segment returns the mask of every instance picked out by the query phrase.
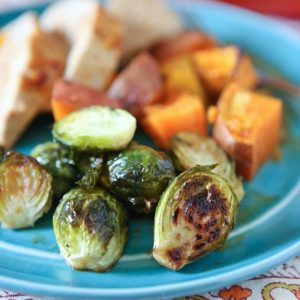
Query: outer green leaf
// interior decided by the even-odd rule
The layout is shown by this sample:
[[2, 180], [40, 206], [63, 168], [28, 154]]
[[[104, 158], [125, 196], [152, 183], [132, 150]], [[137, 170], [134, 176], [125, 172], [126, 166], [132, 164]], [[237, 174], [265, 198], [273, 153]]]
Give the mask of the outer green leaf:
[[113, 193], [120, 199], [122, 199], [129, 207], [132, 210], [139, 213], [148, 213], [152, 211], [160, 197], [160, 196], [170, 182], [175, 176], [174, 168], [171, 160], [165, 153], [156, 151], [152, 148], [134, 143], [132, 143], [128, 148], [121, 152], [110, 154], [104, 166], [103, 175], [101, 179], [102, 183]]
[[121, 204], [107, 192], [99, 188], [90, 189], [76, 188], [65, 195], [56, 210], [53, 219], [54, 233], [62, 255], [71, 266], [76, 269], [87, 269], [100, 272], [105, 271], [113, 266], [118, 260], [122, 254], [127, 237], [127, 221], [126, 212]]

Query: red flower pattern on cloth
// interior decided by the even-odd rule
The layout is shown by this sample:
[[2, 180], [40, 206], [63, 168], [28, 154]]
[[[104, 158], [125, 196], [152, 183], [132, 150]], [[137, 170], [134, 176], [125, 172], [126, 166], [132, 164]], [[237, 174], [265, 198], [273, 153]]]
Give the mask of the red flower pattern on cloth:
[[300, 290], [296, 290], [294, 293], [297, 299], [300, 299]]
[[0, 300], [42, 300], [42, 298], [38, 297], [21, 294], [22, 293], [13, 292], [6, 290], [0, 290]]
[[229, 289], [223, 288], [225, 289], [220, 290], [218, 294], [221, 299], [228, 300], [247, 300], [247, 299], [252, 293], [252, 291], [250, 289], [241, 287], [242, 286], [237, 285], [233, 285]]

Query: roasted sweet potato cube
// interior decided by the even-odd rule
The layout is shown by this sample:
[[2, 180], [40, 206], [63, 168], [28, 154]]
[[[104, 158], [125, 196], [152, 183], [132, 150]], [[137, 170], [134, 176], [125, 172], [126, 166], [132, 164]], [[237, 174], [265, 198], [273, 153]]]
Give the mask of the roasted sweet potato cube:
[[263, 94], [246, 90], [240, 87], [236, 83], [232, 83], [225, 89], [221, 95], [217, 105], [217, 115], [213, 133], [214, 137], [223, 148], [236, 162], [237, 173], [247, 180], [249, 180], [253, 178], [262, 164], [270, 158], [277, 148], [279, 140], [282, 116], [282, 103], [279, 99]]
[[159, 100], [162, 90], [162, 79], [159, 67], [154, 58], [148, 53], [144, 52], [135, 57], [130, 63], [115, 79], [107, 92], [109, 97], [120, 101], [123, 107], [136, 116], [141, 114], [144, 107]]
[[226, 85], [232, 82], [238, 82], [240, 86], [251, 89], [256, 85], [258, 78], [251, 61], [250, 58], [242, 53], [239, 48], [232, 46], [228, 46], [222, 47], [198, 51], [193, 54], [193, 61], [200, 76], [203, 80], [204, 85], [213, 96], [218, 96]]
[[86, 107], [94, 105], [107, 105], [113, 107], [122, 107], [118, 101], [109, 99], [104, 92], [97, 90], [85, 85], [64, 80], [60, 79], [55, 82], [52, 93], [51, 102], [54, 117], [56, 121], [60, 120], [65, 116], [76, 110]]
[[187, 92], [195, 95], [199, 97], [204, 100], [205, 98], [205, 94], [203, 86], [200, 80], [189, 56], [182, 56], [176, 57], [162, 63], [161, 68], [164, 79], [164, 91], [167, 95], [171, 95], [175, 93], [182, 92]]
[[200, 31], [187, 31], [180, 33], [173, 37], [165, 39], [160, 42], [154, 46], [152, 52], [155, 57], [160, 61], [166, 60], [171, 58], [185, 54], [191, 53], [198, 50], [207, 49], [214, 47], [216, 43], [214, 39], [206, 34]]
[[170, 138], [177, 133], [183, 131], [188, 131], [197, 132], [203, 135], [207, 135], [207, 128], [205, 110], [201, 99], [193, 95], [185, 93], [186, 94], [181, 94], [175, 99], [173, 101], [162, 104], [156, 104], [148, 106], [144, 109], [144, 116], [142, 120], [142, 124], [145, 130], [154, 140], [156, 144], [166, 149], [169, 147]]

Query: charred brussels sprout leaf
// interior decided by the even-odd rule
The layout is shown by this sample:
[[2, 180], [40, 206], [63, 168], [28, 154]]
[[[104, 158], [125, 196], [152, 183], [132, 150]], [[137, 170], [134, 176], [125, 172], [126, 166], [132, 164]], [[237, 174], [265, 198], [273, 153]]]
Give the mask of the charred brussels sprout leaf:
[[0, 165], [0, 219], [3, 227], [12, 228], [23, 228], [31, 226], [46, 212], [50, 209], [51, 203], [51, 193], [52, 177], [35, 159], [19, 153], [13, 152], [6, 155]]
[[99, 188], [90, 189], [76, 188], [66, 193], [56, 210], [53, 219], [54, 233], [62, 255], [71, 266], [76, 269], [87, 269], [102, 272], [107, 270], [116, 264], [122, 254], [127, 238], [127, 221], [126, 212], [122, 205], [113, 197], [105, 191]]
[[78, 169], [82, 175], [88, 174], [87, 173], [92, 169], [96, 167], [94, 166], [98, 166], [102, 165], [103, 159], [103, 155], [100, 153], [91, 152], [81, 151], [80, 152], [76, 151], [73, 156], [74, 158], [75, 164]]
[[223, 244], [234, 224], [238, 201], [235, 194], [225, 178], [210, 171], [216, 165], [203, 167], [196, 166], [189, 170], [184, 172], [174, 179], [163, 194], [159, 202], [155, 213], [153, 257], [162, 265], [168, 268], [176, 270], [195, 260], [213, 250], [220, 247]]
[[99, 157], [91, 156], [82, 157], [82, 160], [79, 160], [79, 165], [81, 165], [81, 169], [84, 173], [85, 175], [76, 183], [80, 186], [88, 188], [92, 188], [95, 187], [98, 182], [100, 178], [100, 174], [101, 174], [103, 160], [101, 155], [97, 156]]
[[74, 153], [69, 149], [62, 147], [59, 143], [49, 142], [44, 144], [39, 145], [32, 150], [31, 155], [36, 158], [39, 163], [42, 164], [49, 173], [52, 174], [53, 180], [53, 194], [54, 198], [59, 199], [67, 192], [74, 187], [75, 183], [80, 177], [80, 175], [76, 168], [74, 160]]
[[122, 152], [110, 154], [104, 166], [103, 175], [101, 179], [103, 184], [113, 193], [125, 202], [132, 211], [140, 213], [148, 213], [153, 210], [162, 193], [170, 182], [175, 177], [174, 168], [172, 162], [165, 153], [156, 151], [149, 147], [134, 143]]
[[242, 182], [236, 175], [235, 170], [235, 166], [233, 162], [229, 160], [229, 159], [225, 153], [212, 138], [202, 136], [196, 133], [188, 132], [183, 132], [174, 136], [171, 141], [171, 151], [173, 160], [176, 168], [181, 171], [187, 170], [197, 165], [203, 165], [218, 164], [218, 166], [212, 171], [223, 176], [228, 180], [237, 196], [240, 202], [244, 195], [244, 190]]

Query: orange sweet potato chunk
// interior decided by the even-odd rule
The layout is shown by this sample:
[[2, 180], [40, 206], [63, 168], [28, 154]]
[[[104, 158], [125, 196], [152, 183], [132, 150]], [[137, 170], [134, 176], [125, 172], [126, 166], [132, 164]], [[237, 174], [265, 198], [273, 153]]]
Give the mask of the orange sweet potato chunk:
[[169, 147], [170, 138], [177, 133], [183, 131], [190, 131], [199, 133], [203, 135], [207, 135], [207, 127], [205, 111], [202, 101], [198, 97], [186, 93], [178, 95], [178, 97], [170, 102], [148, 106], [144, 110], [144, 116], [142, 122], [142, 124], [146, 132], [152, 137], [156, 144], [166, 149]]
[[111, 107], [122, 107], [118, 101], [109, 99], [104, 92], [99, 91], [85, 85], [64, 80], [61, 79], [56, 81], [53, 87], [51, 101], [53, 115], [55, 120], [57, 121], [61, 119], [65, 116], [76, 110], [86, 107], [94, 105], [107, 105]]
[[240, 86], [250, 89], [257, 85], [258, 77], [249, 57], [243, 54], [240, 49], [234, 46], [227, 46], [225, 47], [220, 47], [198, 51], [193, 54], [193, 61], [198, 72], [205, 86], [212, 96], [218, 96], [228, 83], [234, 82], [238, 82]]
[[146, 52], [144, 52], [135, 57], [129, 64], [115, 79], [107, 92], [108, 97], [114, 99], [119, 100], [123, 107], [136, 116], [140, 116], [145, 106], [153, 103], [159, 100], [162, 92], [162, 79], [159, 66], [154, 58]]
[[199, 97], [204, 100], [205, 98], [205, 93], [204, 88], [193, 65], [191, 60], [189, 56], [184, 55], [182, 56], [178, 56], [166, 61], [161, 64], [161, 70], [163, 75], [164, 81], [163, 87], [164, 94], [169, 95], [175, 94], [179, 92], [185, 92], [193, 94]]
[[282, 116], [282, 103], [279, 99], [263, 94], [243, 89], [234, 82], [225, 89], [221, 95], [217, 105], [217, 115], [213, 133], [215, 139], [223, 148], [236, 162], [237, 173], [247, 180], [252, 179], [259, 169], [261, 165], [267, 161], [277, 149], [280, 135]]
[[186, 31], [179, 34], [173, 37], [165, 39], [160, 42], [154, 46], [152, 53], [159, 61], [163, 61], [171, 58], [185, 54], [191, 53], [198, 50], [211, 48], [217, 45], [214, 39], [206, 34], [200, 31]]

